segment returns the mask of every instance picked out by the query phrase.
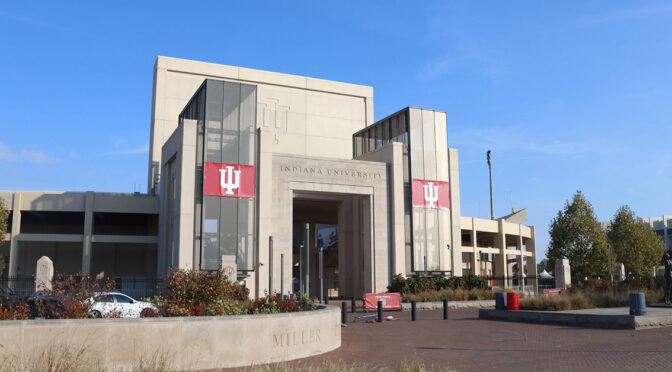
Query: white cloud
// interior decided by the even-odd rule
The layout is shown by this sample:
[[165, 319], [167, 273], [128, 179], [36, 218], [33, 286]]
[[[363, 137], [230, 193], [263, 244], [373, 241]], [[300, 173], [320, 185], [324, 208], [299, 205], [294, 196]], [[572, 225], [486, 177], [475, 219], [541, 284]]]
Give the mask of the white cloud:
[[473, 72], [484, 75], [492, 79], [496, 78], [506, 73], [501, 66], [486, 55], [480, 52], [474, 46], [473, 50], [458, 54], [452, 57], [436, 58], [428, 60], [415, 71], [416, 78], [420, 80], [431, 80], [445, 75], [450, 73], [465, 72]]
[[417, 72], [417, 77], [422, 80], [429, 80], [440, 76], [445, 74], [451, 70], [455, 65], [457, 61], [453, 58], [445, 58], [443, 59], [436, 59], [427, 61]]
[[17, 159], [18, 155], [14, 152], [6, 145], [4, 143], [0, 142], [0, 160], [8, 160], [12, 161]]
[[672, 4], [658, 4], [656, 5], [650, 5], [637, 8], [624, 9], [586, 16], [581, 19], [581, 24], [588, 25], [602, 24], [639, 19], [647, 19], [659, 17], [663, 17], [672, 15]]
[[15, 161], [22, 161], [41, 164], [44, 163], [54, 163], [58, 159], [49, 157], [46, 153], [37, 150], [25, 149], [18, 152], [13, 150], [2, 142], [0, 140], [0, 160]]
[[548, 139], [530, 133], [526, 128], [512, 126], [511, 127], [485, 128], [480, 129], [458, 128], [449, 131], [449, 143], [451, 147], [469, 147], [484, 150], [489, 149], [503, 151], [523, 151], [553, 155], [582, 155], [588, 153], [603, 153], [606, 147], [604, 141], [596, 139], [580, 139], [576, 140]]
[[105, 153], [105, 155], [131, 155], [147, 153], [148, 151], [148, 145], [146, 144], [139, 147], [135, 148], [133, 148], [121, 149]]

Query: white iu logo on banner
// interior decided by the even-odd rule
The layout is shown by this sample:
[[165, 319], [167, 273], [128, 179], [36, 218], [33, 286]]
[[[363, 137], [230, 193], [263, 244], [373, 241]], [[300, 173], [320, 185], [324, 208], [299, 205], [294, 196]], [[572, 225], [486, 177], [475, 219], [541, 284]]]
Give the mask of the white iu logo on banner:
[[429, 204], [426, 206], [429, 208], [436, 208], [435, 202], [437, 202], [439, 197], [438, 191], [439, 187], [438, 185], [436, 186], [435, 187], [433, 182], [428, 182], [428, 185], [423, 185], [424, 193], [424, 198]]
[[234, 189], [239, 189], [240, 174], [241, 170], [233, 170], [234, 166], [226, 166], [226, 169], [219, 169], [220, 175], [220, 187], [226, 189], [226, 195], [232, 195]]

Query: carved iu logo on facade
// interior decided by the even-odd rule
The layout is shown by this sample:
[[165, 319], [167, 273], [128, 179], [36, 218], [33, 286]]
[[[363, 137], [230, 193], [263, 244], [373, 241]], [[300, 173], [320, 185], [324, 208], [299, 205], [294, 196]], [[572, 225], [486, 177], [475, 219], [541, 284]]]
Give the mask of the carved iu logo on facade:
[[438, 192], [439, 186], [434, 186], [434, 182], [428, 182], [428, 184], [422, 186], [424, 190], [424, 197], [425, 201], [429, 203], [426, 207], [429, 208], [436, 208], [435, 202], [439, 201], [439, 196]]
[[240, 170], [234, 170], [234, 166], [226, 166], [226, 169], [219, 169], [220, 175], [220, 184], [221, 188], [226, 189], [226, 195], [233, 195], [233, 190], [239, 188], [240, 176]]
[[255, 195], [255, 167], [251, 165], [229, 164], [222, 163], [206, 162], [204, 166], [203, 193], [207, 196], [216, 196], [246, 198], [253, 198]]
[[412, 199], [413, 207], [418, 207], [432, 209], [450, 209], [450, 191], [448, 182], [431, 180], [412, 179]]

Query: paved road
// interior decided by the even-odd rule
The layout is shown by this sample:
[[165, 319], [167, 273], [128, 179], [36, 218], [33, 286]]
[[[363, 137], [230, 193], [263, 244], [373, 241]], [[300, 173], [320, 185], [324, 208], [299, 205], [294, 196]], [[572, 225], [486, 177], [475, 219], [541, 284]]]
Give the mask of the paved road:
[[316, 357], [305, 359], [298, 363], [318, 363], [325, 359], [364, 363], [395, 367], [403, 360], [422, 360], [427, 365], [449, 366], [459, 371], [534, 371], [538, 370], [567, 371], [672, 371], [672, 327], [643, 330], [603, 330], [480, 320], [476, 309], [451, 310], [449, 321], [442, 320], [442, 311], [418, 311], [418, 321], [410, 322], [410, 312], [389, 312], [401, 320], [381, 324], [353, 323], [350, 313], [348, 326], [342, 329], [342, 346], [338, 350]]

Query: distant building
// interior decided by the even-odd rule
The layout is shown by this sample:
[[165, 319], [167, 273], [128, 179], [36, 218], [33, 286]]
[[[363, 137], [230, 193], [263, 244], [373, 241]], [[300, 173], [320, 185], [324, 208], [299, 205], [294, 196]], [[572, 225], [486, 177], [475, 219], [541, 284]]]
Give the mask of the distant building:
[[666, 215], [661, 216], [663, 217], [650, 217], [647, 219], [639, 219], [648, 225], [656, 234], [664, 239], [666, 248], [668, 250], [672, 250], [672, 216]]
[[[668, 250], [672, 250], [672, 216], [664, 215], [661, 217], [638, 218], [640, 219], [638, 220], [644, 223], [659, 236], [664, 239], [666, 248]], [[604, 231], [607, 231], [611, 225], [611, 221], [606, 222], [599, 222], [599, 228]]]

